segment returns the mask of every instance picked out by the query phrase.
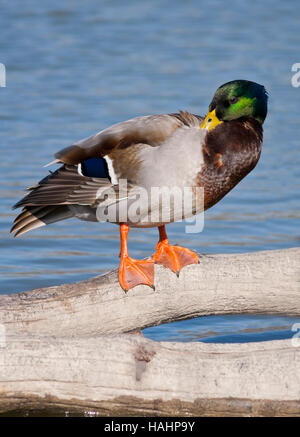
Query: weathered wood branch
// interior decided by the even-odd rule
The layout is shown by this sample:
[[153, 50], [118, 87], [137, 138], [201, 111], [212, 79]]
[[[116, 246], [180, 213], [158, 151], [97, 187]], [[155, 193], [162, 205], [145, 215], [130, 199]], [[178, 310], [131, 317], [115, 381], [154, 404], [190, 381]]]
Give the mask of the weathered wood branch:
[[206, 315], [221, 314], [254, 313], [300, 315], [299, 267], [300, 247], [283, 250], [266, 251], [244, 254], [218, 255], [201, 256], [199, 265], [188, 266], [183, 269], [178, 278], [170, 271], [162, 267], [156, 267], [155, 291], [146, 286], [138, 286], [125, 294], [118, 284], [116, 271], [81, 282], [30, 291], [23, 293], [0, 296], [0, 323], [5, 324], [8, 333], [22, 332], [63, 336], [88, 336], [100, 334], [127, 332], [170, 321]]
[[0, 369], [0, 412], [15, 410], [45, 410], [57, 414], [63, 411], [81, 414], [85, 412], [97, 412], [103, 415], [244, 415], [300, 415], [300, 348], [293, 348], [290, 340], [243, 344], [169, 343], [154, 342], [137, 335], [110, 335], [87, 338], [60, 339], [52, 337], [39, 337], [28, 335], [7, 336], [7, 347], [1, 350]]
[[233, 255], [201, 256], [200, 265], [185, 267], [179, 278], [164, 268], [156, 268], [156, 291], [142, 285], [125, 294], [119, 287], [115, 271], [80, 283], [47, 288], [19, 294], [0, 296], [0, 322], [6, 329], [5, 346], [0, 340], [0, 412], [48, 409], [53, 415], [65, 410], [78, 415], [87, 412], [122, 415], [300, 415], [300, 348], [288, 340], [242, 344], [221, 344], [153, 342], [137, 335], [129, 335], [124, 333], [164, 322], [209, 314], [252, 313], [300, 315], [299, 264], [300, 248]]

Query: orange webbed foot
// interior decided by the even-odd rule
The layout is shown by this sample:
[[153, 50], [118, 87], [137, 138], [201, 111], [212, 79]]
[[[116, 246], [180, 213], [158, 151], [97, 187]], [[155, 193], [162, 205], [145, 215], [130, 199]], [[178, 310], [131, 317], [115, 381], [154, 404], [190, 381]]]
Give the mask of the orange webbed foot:
[[146, 260], [136, 260], [127, 256], [121, 258], [119, 269], [119, 282], [124, 291], [128, 292], [127, 291], [132, 288], [136, 286], [141, 284], [150, 286], [151, 288], [155, 289], [154, 284], [154, 263], [152, 259]]
[[120, 236], [121, 244], [120, 255], [119, 278], [119, 282], [121, 286], [125, 292], [134, 287], [141, 284], [147, 285], [154, 289], [154, 263], [152, 259], [142, 260], [137, 260], [130, 257], [128, 253], [127, 242], [127, 238], [129, 230], [129, 226], [123, 222], [120, 226]]
[[160, 234], [160, 239], [156, 247], [156, 252], [152, 258], [154, 263], [163, 265], [165, 267], [171, 270], [179, 276], [180, 271], [184, 266], [192, 264], [199, 264], [199, 259], [196, 253], [187, 248], [179, 246], [174, 246], [169, 243], [165, 231], [165, 227], [159, 228]]
[[198, 264], [199, 262], [198, 256], [192, 251], [184, 247], [178, 246], [173, 246], [168, 243], [163, 242], [159, 242], [156, 247], [156, 252], [154, 256], [153, 255], [153, 260], [156, 264], [160, 264], [167, 268], [171, 269], [178, 277], [180, 271], [184, 266], [192, 264]]

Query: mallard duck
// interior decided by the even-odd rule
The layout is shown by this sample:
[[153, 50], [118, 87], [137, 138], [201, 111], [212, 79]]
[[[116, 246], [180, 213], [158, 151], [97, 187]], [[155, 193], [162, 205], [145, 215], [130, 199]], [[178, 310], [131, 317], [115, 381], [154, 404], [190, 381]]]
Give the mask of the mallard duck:
[[[267, 93], [264, 87], [254, 82], [243, 80], [234, 80], [218, 88], [210, 104], [206, 118], [186, 112], [138, 117], [112, 126], [90, 137], [61, 150], [55, 154], [55, 160], [49, 164], [62, 164], [56, 171], [52, 172], [33, 187], [27, 188], [30, 192], [13, 207], [24, 207], [17, 217], [11, 230], [17, 236], [47, 224], [74, 217], [90, 221], [109, 221], [120, 226], [120, 253], [119, 284], [126, 291], [141, 283], [154, 288], [154, 263], [161, 264], [178, 275], [182, 267], [199, 262], [198, 255], [187, 248], [170, 245], [164, 226], [178, 219], [178, 213], [184, 219], [212, 207], [255, 167], [261, 154], [263, 131], [262, 125], [267, 114]], [[158, 227], [159, 238], [154, 255], [145, 260], [135, 260], [128, 255], [127, 238], [130, 227]], [[183, 197], [178, 203], [174, 197], [167, 206], [163, 203], [161, 192], [154, 200], [150, 197], [153, 188], [176, 188], [194, 195], [188, 212], [183, 207]], [[139, 197], [138, 208], [134, 205]]]

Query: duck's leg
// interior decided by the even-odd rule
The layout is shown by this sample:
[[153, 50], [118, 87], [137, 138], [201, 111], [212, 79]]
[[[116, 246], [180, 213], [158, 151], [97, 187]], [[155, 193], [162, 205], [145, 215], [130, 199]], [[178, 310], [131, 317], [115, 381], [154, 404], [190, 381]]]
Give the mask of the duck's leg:
[[148, 285], [154, 289], [154, 263], [152, 259], [146, 260], [136, 260], [129, 257], [127, 245], [127, 238], [129, 230], [129, 226], [126, 224], [120, 224], [120, 242], [121, 246], [120, 253], [119, 280], [121, 287], [126, 291], [140, 284]]
[[153, 257], [154, 262], [163, 266], [170, 269], [179, 276], [179, 273], [182, 267], [191, 264], [198, 264], [199, 262], [198, 256], [193, 252], [185, 247], [177, 246], [173, 246], [169, 244], [165, 228], [165, 226], [158, 227], [159, 233], [159, 241], [155, 248], [156, 251]]

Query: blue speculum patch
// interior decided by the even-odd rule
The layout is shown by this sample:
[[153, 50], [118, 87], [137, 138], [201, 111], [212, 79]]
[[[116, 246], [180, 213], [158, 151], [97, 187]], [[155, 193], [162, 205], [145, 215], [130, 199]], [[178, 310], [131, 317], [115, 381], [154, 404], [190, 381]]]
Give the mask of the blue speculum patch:
[[109, 176], [108, 167], [105, 159], [100, 157], [101, 158], [92, 158], [88, 159], [81, 163], [82, 173], [85, 176], [100, 178], [109, 178], [110, 180]]

